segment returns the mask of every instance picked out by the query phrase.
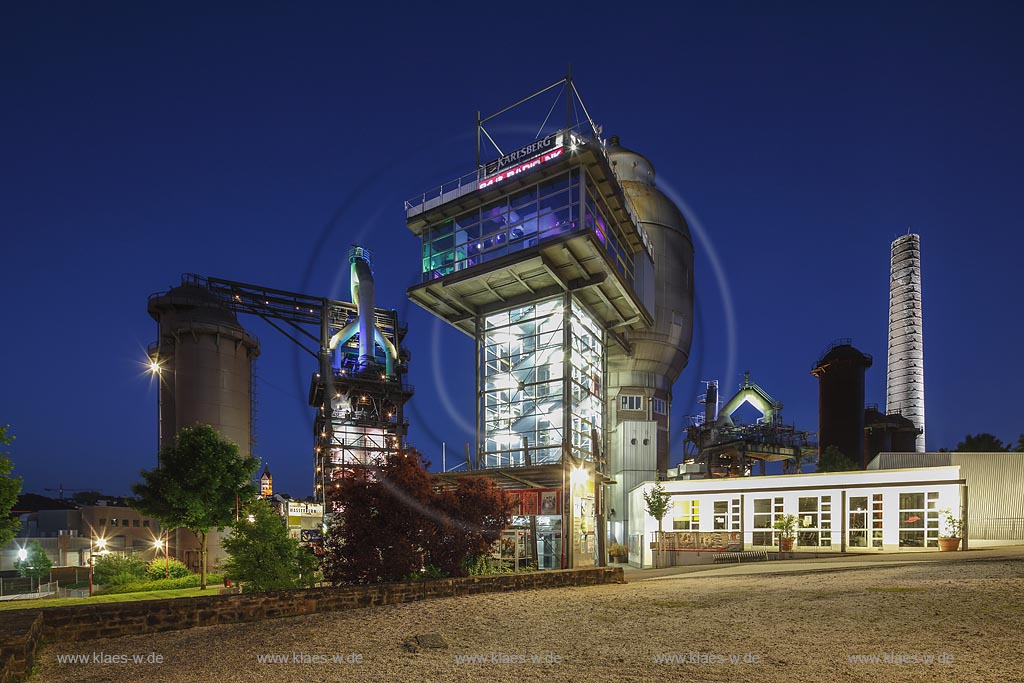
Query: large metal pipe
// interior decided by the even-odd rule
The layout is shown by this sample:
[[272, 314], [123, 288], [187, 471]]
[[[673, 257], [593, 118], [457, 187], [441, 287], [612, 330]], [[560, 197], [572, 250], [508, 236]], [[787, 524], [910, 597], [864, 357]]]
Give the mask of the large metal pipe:
[[375, 342], [385, 350], [385, 373], [388, 378], [394, 376], [394, 365], [398, 360], [398, 351], [392, 342], [385, 337], [376, 326], [375, 313], [375, 288], [369, 252], [361, 247], [353, 247], [349, 255], [350, 267], [350, 291], [351, 301], [357, 306], [357, 319], [335, 334], [330, 340], [329, 347], [332, 351], [359, 333], [358, 370], [372, 369], [376, 366]]
[[359, 337], [359, 366], [361, 370], [374, 363], [374, 324], [375, 294], [373, 276], [368, 263], [361, 249], [356, 248], [350, 257], [351, 269], [351, 291], [352, 301], [357, 305], [359, 317], [358, 323]]

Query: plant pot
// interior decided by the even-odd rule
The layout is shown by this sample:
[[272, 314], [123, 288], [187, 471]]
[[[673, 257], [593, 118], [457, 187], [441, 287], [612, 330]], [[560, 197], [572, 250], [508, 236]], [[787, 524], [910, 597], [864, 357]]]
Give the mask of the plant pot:
[[954, 551], [958, 550], [961, 540], [959, 537], [954, 537], [950, 538], [939, 538], [938, 541], [940, 551]]
[[780, 552], [788, 552], [792, 551], [795, 539], [791, 538], [780, 538], [779, 541]]
[[627, 559], [623, 556], [613, 555], [610, 560], [614, 563], [625, 563]]

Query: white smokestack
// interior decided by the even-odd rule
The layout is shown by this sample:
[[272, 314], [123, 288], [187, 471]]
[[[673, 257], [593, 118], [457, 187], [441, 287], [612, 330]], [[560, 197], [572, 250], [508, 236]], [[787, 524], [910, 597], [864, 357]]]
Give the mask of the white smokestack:
[[916, 234], [909, 234], [896, 239], [891, 246], [891, 261], [886, 411], [890, 413], [897, 412], [910, 419], [921, 431], [916, 440], [917, 452], [925, 452], [925, 434], [923, 338], [920, 248], [920, 237]]

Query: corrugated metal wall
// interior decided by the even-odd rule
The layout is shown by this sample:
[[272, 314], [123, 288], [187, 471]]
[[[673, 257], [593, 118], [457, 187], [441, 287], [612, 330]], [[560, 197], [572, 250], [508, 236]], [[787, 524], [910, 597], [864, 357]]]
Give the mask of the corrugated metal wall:
[[968, 534], [971, 539], [988, 540], [1024, 540], [1024, 453], [995, 452], [991, 453], [881, 453], [869, 464], [868, 469], [893, 469], [950, 465], [959, 466], [961, 475], [968, 485]]
[[1024, 453], [952, 453], [952, 465], [960, 465], [961, 475], [967, 482], [969, 506], [969, 537], [973, 539], [1002, 540], [1024, 540]]

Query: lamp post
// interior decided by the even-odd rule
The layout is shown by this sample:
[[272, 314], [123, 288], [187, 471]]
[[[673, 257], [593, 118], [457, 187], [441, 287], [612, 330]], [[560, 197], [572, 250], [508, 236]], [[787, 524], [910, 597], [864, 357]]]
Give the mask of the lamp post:
[[[156, 550], [164, 549], [163, 550], [165, 557], [165, 578], [169, 578], [169, 542], [157, 537], [153, 543]], [[164, 533], [166, 539], [166, 530]]]
[[[93, 581], [94, 561], [94, 549], [92, 544], [90, 545], [89, 568], [89, 597], [93, 597], [94, 591]], [[106, 541], [103, 537], [98, 539], [93, 539], [95, 546], [99, 548], [102, 551], [105, 547]]]

